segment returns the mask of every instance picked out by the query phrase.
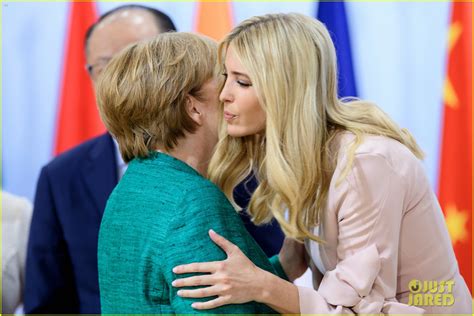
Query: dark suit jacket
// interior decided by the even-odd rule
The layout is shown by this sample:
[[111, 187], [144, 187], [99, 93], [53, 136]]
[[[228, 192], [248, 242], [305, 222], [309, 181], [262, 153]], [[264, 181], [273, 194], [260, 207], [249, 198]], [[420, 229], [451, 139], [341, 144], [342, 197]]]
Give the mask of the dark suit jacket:
[[26, 313], [100, 313], [97, 264], [97, 244], [99, 228], [104, 208], [109, 195], [117, 183], [117, 169], [112, 138], [107, 133], [82, 144], [59, 156], [42, 169], [37, 185], [27, 253], [24, 307]]
[[[28, 245], [24, 307], [25, 313], [86, 313], [91, 314], [100, 313], [100, 306], [97, 264], [97, 246], [99, 227], [107, 199], [117, 183], [118, 175], [113, 141], [109, 134], [105, 134], [82, 144], [59, 156], [43, 168], [38, 181]], [[283, 235], [278, 225], [265, 226], [257, 229], [243, 213], [242, 216], [245, 226], [269, 256], [279, 252], [283, 239]], [[248, 192], [237, 189], [237, 202], [245, 204], [248, 199]]]

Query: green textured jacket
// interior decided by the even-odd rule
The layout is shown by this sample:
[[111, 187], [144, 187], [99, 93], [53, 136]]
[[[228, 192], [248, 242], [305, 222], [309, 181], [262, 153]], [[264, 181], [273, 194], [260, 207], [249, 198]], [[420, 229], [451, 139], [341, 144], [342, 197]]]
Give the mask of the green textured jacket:
[[98, 265], [102, 314], [189, 314], [202, 313], [225, 314], [243, 314], [276, 313], [264, 304], [253, 302], [242, 304], [224, 306], [206, 311], [194, 310], [190, 305], [196, 301], [205, 301], [210, 299], [190, 299], [177, 296], [177, 289], [171, 286], [171, 282], [177, 278], [191, 275], [176, 275], [171, 271], [174, 266], [187, 263], [222, 260], [226, 258], [226, 254], [209, 239], [208, 232], [211, 228], [235, 244], [259, 267], [285, 277], [277, 258], [271, 258], [272, 264], [246, 230], [241, 220], [224, 195], [214, 184], [204, 178], [195, 170], [183, 162], [163, 153], [152, 153], [149, 158], [132, 160], [125, 174], [109, 198], [100, 227], [98, 247]]

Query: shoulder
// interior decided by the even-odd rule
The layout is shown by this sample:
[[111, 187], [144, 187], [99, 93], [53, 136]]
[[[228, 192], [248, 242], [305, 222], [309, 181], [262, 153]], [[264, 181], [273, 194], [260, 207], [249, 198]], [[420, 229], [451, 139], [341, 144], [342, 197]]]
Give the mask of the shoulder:
[[[204, 218], [207, 216], [227, 216], [232, 213], [236, 213], [236, 212], [224, 194], [215, 184], [204, 178], [198, 178], [193, 181], [192, 185], [190, 185], [181, 193], [181, 197], [183, 213], [185, 217], [191, 216], [195, 219], [200, 218]], [[201, 216], [194, 216], [198, 214]]]
[[224, 194], [215, 184], [208, 180], [204, 178], [197, 178], [192, 184], [184, 194], [183, 199], [188, 203], [192, 203], [196, 202], [202, 205], [211, 206], [219, 205], [222, 206], [230, 206], [230, 202], [229, 202]]
[[98, 152], [110, 151], [111, 158], [114, 154], [113, 140], [110, 135], [106, 133], [78, 145], [59, 155], [49, 162], [42, 170], [46, 171], [50, 174], [55, 174], [59, 173], [63, 176], [70, 173], [77, 171], [77, 167], [83, 163], [89, 156], [93, 156]]
[[[354, 166], [360, 165], [366, 169], [373, 166], [390, 169], [391, 172], [404, 178], [408, 177], [414, 172], [418, 173], [423, 170], [422, 163], [406, 146], [396, 140], [383, 136], [367, 135], [363, 135], [362, 142], [356, 149], [354, 155]], [[344, 167], [350, 145], [354, 141], [355, 137], [352, 133], [347, 132], [342, 134], [339, 140], [340, 144], [338, 162], [338, 167]]]
[[343, 199], [349, 198], [358, 203], [362, 201], [368, 205], [375, 203], [383, 203], [389, 197], [404, 201], [403, 209], [407, 209], [432, 191], [422, 163], [407, 147], [395, 140], [382, 136], [364, 135], [361, 143], [356, 150], [349, 170], [346, 169], [348, 160], [348, 151], [355, 137], [350, 133], [345, 133], [338, 140], [340, 145], [336, 168], [331, 181], [329, 196], [332, 205], [336, 205]]

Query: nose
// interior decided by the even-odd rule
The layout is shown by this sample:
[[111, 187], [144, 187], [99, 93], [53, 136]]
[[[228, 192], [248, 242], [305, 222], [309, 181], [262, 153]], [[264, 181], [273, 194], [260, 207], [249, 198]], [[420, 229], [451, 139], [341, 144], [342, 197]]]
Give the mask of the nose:
[[231, 102], [233, 98], [232, 93], [228, 84], [228, 80], [226, 80], [224, 84], [223, 88], [220, 94], [219, 95], [219, 99], [221, 102], [226, 103]]

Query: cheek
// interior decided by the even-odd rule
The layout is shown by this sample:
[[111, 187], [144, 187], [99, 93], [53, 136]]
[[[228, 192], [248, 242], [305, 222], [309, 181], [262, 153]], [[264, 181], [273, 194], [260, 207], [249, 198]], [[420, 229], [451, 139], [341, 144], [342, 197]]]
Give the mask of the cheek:
[[246, 109], [243, 123], [250, 134], [257, 134], [262, 132], [265, 128], [266, 124], [266, 115], [264, 111], [261, 107], [258, 102], [255, 101]]
[[255, 123], [256, 133], [259, 133], [265, 130], [266, 124], [266, 115], [265, 113], [258, 104], [259, 110], [255, 115], [254, 117]]

